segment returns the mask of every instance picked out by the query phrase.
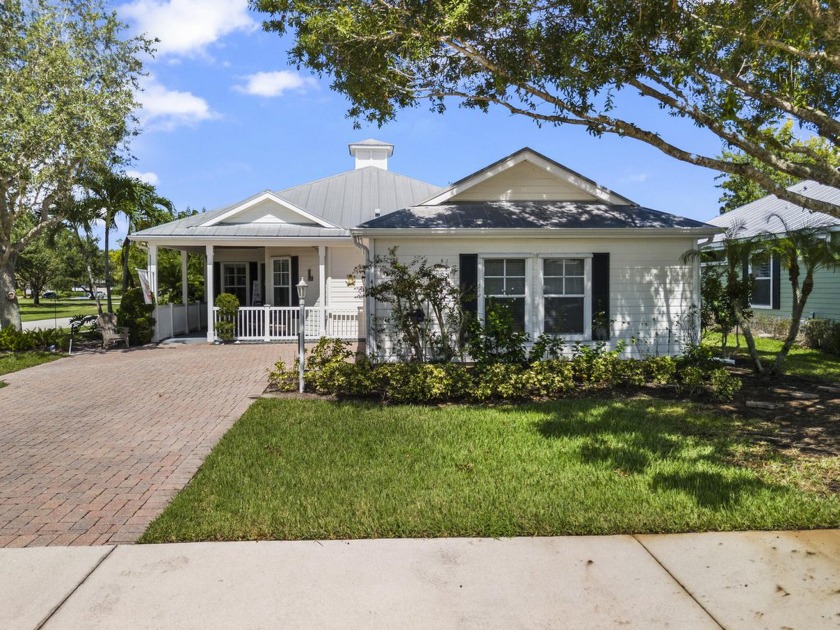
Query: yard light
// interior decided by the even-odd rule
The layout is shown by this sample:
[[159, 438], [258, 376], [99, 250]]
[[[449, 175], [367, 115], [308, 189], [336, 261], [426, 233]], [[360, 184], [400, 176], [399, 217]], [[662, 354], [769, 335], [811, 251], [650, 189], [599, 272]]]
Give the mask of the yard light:
[[299, 303], [300, 312], [299, 317], [299, 329], [298, 333], [299, 341], [299, 392], [303, 394], [304, 388], [304, 367], [305, 323], [305, 299], [308, 285], [302, 276], [296, 287]]

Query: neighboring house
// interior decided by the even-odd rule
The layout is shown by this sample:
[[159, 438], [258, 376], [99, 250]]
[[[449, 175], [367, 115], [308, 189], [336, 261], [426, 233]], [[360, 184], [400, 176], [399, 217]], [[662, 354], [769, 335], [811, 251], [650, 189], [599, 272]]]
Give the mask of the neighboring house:
[[[840, 219], [823, 213], [809, 211], [802, 207], [769, 195], [709, 220], [708, 223], [727, 230], [733, 227], [736, 239], [746, 239], [770, 235], [783, 235], [789, 231], [804, 229], [824, 229], [827, 233], [840, 231]], [[786, 271], [775, 257], [753, 260], [750, 270], [755, 279], [752, 306], [755, 312], [778, 317], [790, 317], [792, 309], [792, 290]], [[820, 267], [814, 274], [814, 287], [805, 307], [805, 317], [830, 319], [840, 321], [840, 272]], [[806, 196], [840, 205], [840, 190], [811, 181], [802, 181], [788, 188]], [[719, 247], [725, 235], [719, 234], [706, 247]]]
[[[308, 284], [305, 329], [308, 338], [323, 335], [366, 340], [371, 351], [389, 356], [389, 339], [375, 339], [369, 319], [386, 315], [384, 304], [365, 304], [357, 286], [364, 281], [353, 269], [394, 246], [405, 262], [421, 256], [453, 267], [453, 278], [468, 294], [464, 307], [482, 317], [490, 300], [503, 301], [510, 307], [517, 327], [535, 339], [542, 331], [580, 342], [602, 339], [612, 348], [620, 339], [660, 354], [679, 352], [684, 333], [698, 330], [693, 307], [699, 304], [699, 263], [681, 261], [682, 255], [721, 230], [703, 223], [642, 207], [527, 147], [443, 189], [386, 170], [394, 146], [372, 140], [349, 145], [357, 169], [282, 191], [262, 193], [231, 206], [142, 231], [132, 237], [148, 243], [153, 290], [158, 246], [203, 253], [207, 258], [207, 295], [234, 292], [246, 307], [240, 310], [237, 335], [242, 339], [287, 339], [298, 333], [295, 285], [301, 276]], [[208, 340], [214, 340], [212, 302], [208, 307]]]

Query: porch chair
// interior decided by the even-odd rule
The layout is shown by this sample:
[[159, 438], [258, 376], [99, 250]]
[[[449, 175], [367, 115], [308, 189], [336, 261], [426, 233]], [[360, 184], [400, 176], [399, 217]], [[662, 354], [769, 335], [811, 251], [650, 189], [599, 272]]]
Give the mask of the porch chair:
[[127, 327], [117, 327], [117, 315], [110, 313], [103, 313], [97, 317], [97, 322], [102, 335], [102, 348], [107, 349], [110, 343], [123, 341], [127, 349], [129, 346], [129, 333]]

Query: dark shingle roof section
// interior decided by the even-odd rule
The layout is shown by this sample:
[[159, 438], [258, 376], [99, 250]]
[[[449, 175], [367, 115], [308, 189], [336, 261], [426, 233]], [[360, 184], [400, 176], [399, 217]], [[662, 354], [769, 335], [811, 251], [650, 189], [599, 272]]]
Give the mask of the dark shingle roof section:
[[652, 229], [709, 228], [709, 224], [638, 206], [622, 205], [611, 205], [595, 202], [513, 202], [500, 201], [496, 202], [462, 203], [434, 206], [415, 206], [362, 223], [359, 228], [375, 229], [390, 228], [396, 229], [411, 228], [438, 229], [533, 229], [537, 228], [576, 229], [602, 229], [619, 228]]
[[[769, 195], [709, 220], [710, 224], [724, 228], [740, 226], [736, 238], [750, 238], [766, 233], [780, 233], [808, 228], [829, 228], [840, 226], [840, 219], [823, 213], [809, 211], [802, 207], [779, 198], [774, 195]], [[819, 200], [840, 205], [840, 189], [807, 180], [790, 186], [788, 190]], [[719, 234], [715, 240], [720, 240], [725, 237]]]

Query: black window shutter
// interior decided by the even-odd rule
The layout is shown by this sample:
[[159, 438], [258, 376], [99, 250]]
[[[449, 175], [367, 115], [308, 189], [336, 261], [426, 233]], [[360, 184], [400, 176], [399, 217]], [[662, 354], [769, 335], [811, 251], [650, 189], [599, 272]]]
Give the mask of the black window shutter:
[[772, 309], [780, 310], [780, 285], [781, 287], [780, 278], [781, 277], [780, 270], [780, 262], [779, 257], [773, 256], [771, 259], [772, 305], [771, 303]]
[[610, 336], [610, 253], [594, 253], [592, 257], [592, 280], [591, 309], [593, 320], [592, 333], [595, 340], [608, 340]]
[[291, 256], [291, 306], [299, 306], [299, 302], [296, 287], [300, 279], [299, 272], [299, 256]]
[[215, 304], [215, 298], [222, 292], [222, 288], [221, 265], [219, 262], [213, 262], [213, 300]]
[[459, 254], [459, 271], [461, 298], [461, 305], [464, 313], [468, 313], [475, 317], [478, 312], [478, 266], [477, 264], [478, 258], [477, 254]]
[[253, 282], [258, 280], [258, 262], [249, 262], [249, 283], [246, 294], [250, 296], [251, 305], [253, 305], [254, 297], [252, 291]]

